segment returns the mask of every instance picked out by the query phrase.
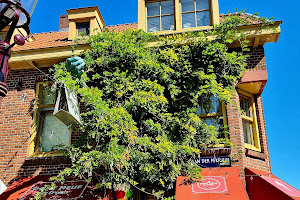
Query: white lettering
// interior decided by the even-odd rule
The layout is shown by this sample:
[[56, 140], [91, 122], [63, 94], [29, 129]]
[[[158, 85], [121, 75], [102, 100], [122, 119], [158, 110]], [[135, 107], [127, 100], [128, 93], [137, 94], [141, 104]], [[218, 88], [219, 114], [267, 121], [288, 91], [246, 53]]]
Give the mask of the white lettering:
[[59, 190], [65, 190], [66, 188], [66, 186], [60, 186]]

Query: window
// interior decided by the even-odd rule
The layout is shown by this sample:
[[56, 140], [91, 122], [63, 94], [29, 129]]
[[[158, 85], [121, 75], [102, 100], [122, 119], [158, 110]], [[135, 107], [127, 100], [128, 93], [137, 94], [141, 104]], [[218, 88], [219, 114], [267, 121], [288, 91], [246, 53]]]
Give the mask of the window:
[[206, 123], [207, 125], [211, 125], [215, 127], [219, 134], [218, 138], [228, 138], [228, 136], [226, 132], [225, 134], [227, 124], [227, 120], [225, 108], [225, 104], [219, 101], [217, 97], [211, 96], [210, 96], [206, 98], [202, 98], [201, 102], [201, 106], [198, 109], [198, 113], [202, 121]]
[[180, 33], [188, 31], [199, 31], [213, 28], [213, 26], [219, 24], [220, 20], [218, 0], [138, 0], [138, 29], [141, 29], [147, 32], [157, 32], [161, 35], [169, 34]]
[[174, 30], [174, 1], [172, 0], [167, 0], [163, 1], [159, 1], [149, 2], [147, 4], [147, 32], [153, 32], [170, 30]]
[[208, 0], [181, 0], [182, 28], [188, 28], [204, 26], [208, 26], [210, 25], [210, 21], [209, 4]]
[[81, 23], [77, 24], [77, 36], [85, 35], [89, 35], [89, 30], [90, 26], [89, 22], [87, 23]]
[[253, 95], [249, 94], [242, 92], [239, 97], [240, 104], [241, 114], [243, 129], [245, 147], [253, 150], [260, 151], [259, 133], [257, 124], [256, 113], [255, 104]]
[[55, 153], [59, 150], [64, 148], [70, 144], [70, 132], [69, 128], [53, 115], [53, 111], [55, 106], [56, 96], [57, 96], [56, 91], [51, 91], [51, 84], [45, 83], [37, 83], [36, 98], [34, 115], [33, 126], [30, 150], [30, 155], [47, 155]]

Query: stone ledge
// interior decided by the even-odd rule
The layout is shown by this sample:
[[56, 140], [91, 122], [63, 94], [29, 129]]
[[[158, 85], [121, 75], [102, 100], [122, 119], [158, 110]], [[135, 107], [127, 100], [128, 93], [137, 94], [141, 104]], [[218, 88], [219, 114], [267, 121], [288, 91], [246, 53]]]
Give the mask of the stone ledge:
[[201, 150], [201, 156], [207, 156], [205, 157], [216, 156], [223, 156], [230, 155], [231, 151], [231, 148], [209, 148]]
[[28, 158], [26, 159], [24, 164], [29, 165], [45, 165], [62, 164], [70, 164], [70, 159], [66, 157], [60, 156], [54, 156], [50, 157], [38, 157]]
[[256, 158], [260, 159], [265, 160], [267, 159], [267, 155], [263, 153], [255, 151], [248, 149], [246, 149], [245, 155], [247, 156]]

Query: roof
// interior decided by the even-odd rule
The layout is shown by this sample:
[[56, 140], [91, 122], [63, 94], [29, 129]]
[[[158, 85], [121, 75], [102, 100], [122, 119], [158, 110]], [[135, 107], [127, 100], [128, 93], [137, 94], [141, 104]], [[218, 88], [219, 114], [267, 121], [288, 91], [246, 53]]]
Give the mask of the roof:
[[110, 31], [124, 31], [130, 28], [131, 29], [138, 29], [138, 23], [128, 23], [124, 24], [118, 25], [107, 26], [106, 29]]
[[[68, 40], [68, 32], [49, 32], [47, 33], [33, 34], [34, 39], [36, 40], [27, 43], [23, 46], [17, 46], [13, 47], [13, 50], [16, 51], [30, 50], [37, 49], [49, 48], [54, 47], [58, 47], [75, 45], [76, 43], [70, 40]], [[119, 32], [120, 31], [124, 31], [130, 28], [131, 29], [138, 29], [138, 23], [127, 23], [125, 24], [115, 25], [105, 26], [106, 30]], [[241, 13], [240, 16], [250, 23], [247, 25], [253, 25], [262, 23], [262, 21], [255, 17], [248, 15], [250, 14], [245, 14]], [[224, 18], [229, 15], [227, 14], [221, 14], [220, 17], [220, 21], [224, 21]]]
[[49, 32], [47, 33], [33, 34], [34, 40], [30, 42], [25, 43], [25, 45], [21, 46], [17, 46], [13, 47], [13, 50], [16, 51], [26, 50], [39, 49], [46, 48], [57, 47], [74, 45], [77, 44], [73, 41], [68, 40], [68, 32]]
[[[72, 40], [68, 40], [68, 32], [47, 32], [49, 33], [45, 33], [33, 34], [33, 36], [34, 40], [30, 42], [25, 43], [25, 45], [21, 46], [17, 46], [13, 47], [13, 50], [16, 51], [30, 50], [47, 48], [56, 47], [69, 46], [77, 44]], [[131, 23], [129, 24], [115, 25], [107, 26], [106, 29], [110, 31], [115, 31], [119, 32], [120, 31], [124, 31], [130, 28], [131, 29], [137, 29], [139, 24], [135, 23]]]
[[[238, 14], [240, 18], [244, 19], [248, 24], [247, 25], [252, 25], [259, 24], [263, 23], [263, 21], [259, 19], [260, 18], [254, 15], [242, 13], [240, 13]], [[235, 13], [231, 13], [233, 14], [221, 14], [220, 17], [220, 21], [224, 21], [225, 17], [233, 15], [235, 15]], [[240, 24], [242, 25], [246, 25], [247, 24]]]

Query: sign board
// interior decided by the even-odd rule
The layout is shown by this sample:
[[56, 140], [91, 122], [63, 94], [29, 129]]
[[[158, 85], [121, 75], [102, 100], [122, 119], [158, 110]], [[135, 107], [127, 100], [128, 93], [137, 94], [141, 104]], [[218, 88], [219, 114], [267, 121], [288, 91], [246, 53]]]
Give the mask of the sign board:
[[55, 182], [55, 187], [51, 189], [51, 184], [54, 182], [39, 182], [34, 184], [20, 199], [21, 200], [29, 200], [34, 197], [37, 193], [42, 191], [44, 189], [46, 193], [46, 200], [62, 199], [67, 200], [71, 200], [79, 198], [82, 195], [88, 184], [88, 182], [84, 181], [71, 181], [67, 182], [64, 182], [64, 185], [59, 182]]
[[218, 176], [206, 176], [202, 181], [194, 183], [192, 186], [192, 192], [195, 193], [222, 193], [227, 192], [227, 187], [226, 182], [224, 177]]
[[81, 124], [79, 108], [78, 99], [77, 101], [77, 96], [74, 92], [70, 92], [64, 85], [62, 85], [59, 90], [58, 95], [56, 102], [55, 107], [53, 114], [55, 116], [66, 125], [74, 124], [78, 123]]
[[223, 167], [230, 167], [231, 165], [231, 158], [228, 156], [224, 156], [222, 157], [206, 157], [200, 158], [196, 160], [195, 160], [192, 162], [203, 168]]
[[0, 196], [7, 188], [5, 184], [4, 186], [4, 184], [0, 179]]
[[283, 181], [279, 179], [269, 177], [265, 176], [262, 176], [262, 178], [277, 188], [290, 196], [296, 197], [300, 197], [300, 191], [291, 186]]

